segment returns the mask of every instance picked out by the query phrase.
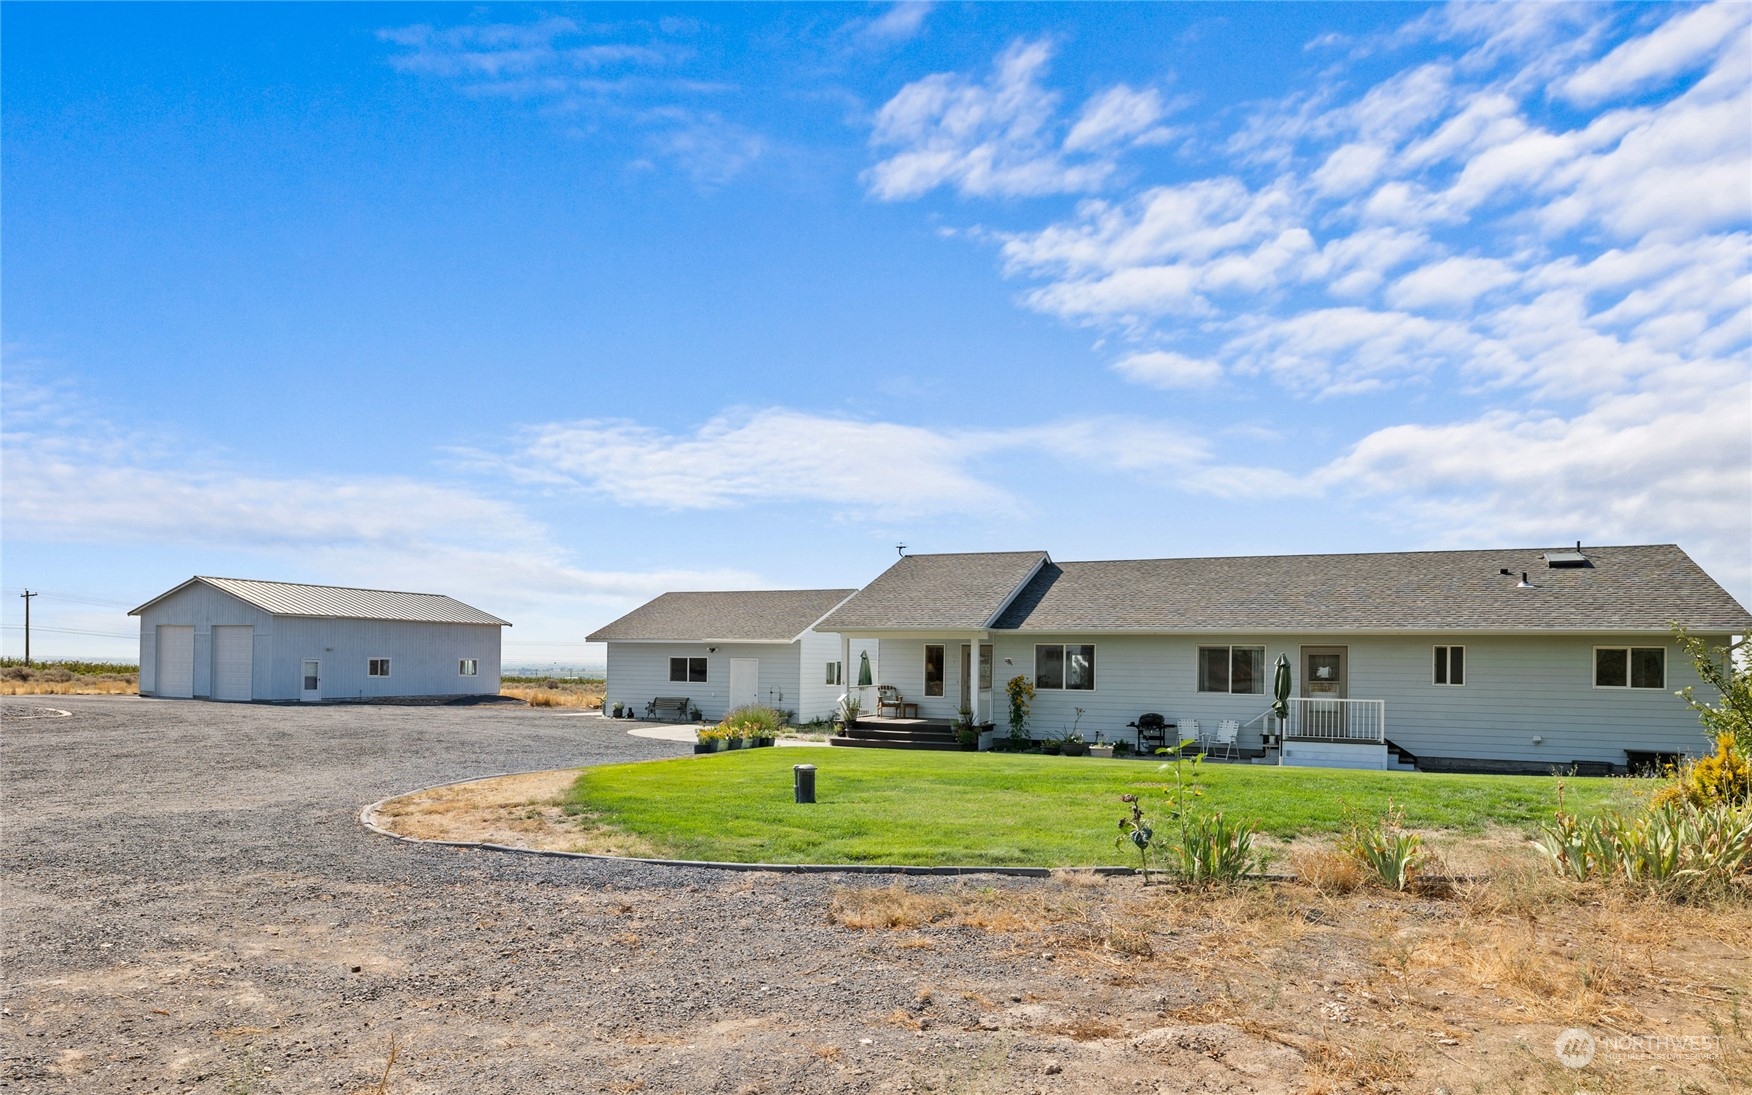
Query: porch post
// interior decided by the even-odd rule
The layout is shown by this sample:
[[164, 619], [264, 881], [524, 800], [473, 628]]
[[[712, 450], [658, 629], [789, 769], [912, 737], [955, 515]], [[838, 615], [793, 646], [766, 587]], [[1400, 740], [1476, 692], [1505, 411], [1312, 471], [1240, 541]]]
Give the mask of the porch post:
[[[855, 679], [855, 671], [850, 664], [850, 641], [849, 634], [841, 632], [841, 685], [845, 696], [850, 697]], [[859, 697], [861, 703], [861, 691]]]
[[980, 723], [980, 698], [979, 694], [981, 642], [980, 633], [975, 633], [970, 646], [969, 672], [970, 678], [968, 685], [973, 726], [977, 727]]

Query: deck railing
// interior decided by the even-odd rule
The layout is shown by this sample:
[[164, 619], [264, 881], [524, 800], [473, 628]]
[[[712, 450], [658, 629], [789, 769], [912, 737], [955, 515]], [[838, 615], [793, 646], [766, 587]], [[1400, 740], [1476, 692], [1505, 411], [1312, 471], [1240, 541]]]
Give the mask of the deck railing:
[[1286, 732], [1287, 737], [1347, 741], [1382, 742], [1385, 738], [1385, 700], [1299, 697], [1289, 699], [1290, 715]]

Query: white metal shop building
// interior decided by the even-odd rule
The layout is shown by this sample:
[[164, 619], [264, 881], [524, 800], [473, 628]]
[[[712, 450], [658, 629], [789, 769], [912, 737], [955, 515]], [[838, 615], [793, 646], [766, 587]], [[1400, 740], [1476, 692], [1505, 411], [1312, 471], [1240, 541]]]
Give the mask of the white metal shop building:
[[494, 695], [500, 689], [502, 620], [445, 595], [196, 576], [129, 612], [140, 619], [140, 695], [230, 701], [308, 701]]

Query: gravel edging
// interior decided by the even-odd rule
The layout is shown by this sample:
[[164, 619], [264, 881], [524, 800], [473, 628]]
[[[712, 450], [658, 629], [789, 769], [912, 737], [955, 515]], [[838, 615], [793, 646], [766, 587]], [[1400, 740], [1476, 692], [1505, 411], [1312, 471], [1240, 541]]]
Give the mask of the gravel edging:
[[[602, 854], [535, 849], [486, 842], [428, 839], [411, 837], [396, 833], [378, 824], [377, 818], [382, 808], [391, 801], [416, 794], [527, 773], [502, 773], [450, 782], [389, 796], [363, 807], [358, 817], [361, 826], [374, 833], [409, 844], [464, 848], [549, 858], [590, 860], [678, 868], [690, 868], [740, 872], [765, 872], [803, 874], [883, 874], [921, 876], [995, 875], [1012, 877], [1049, 878], [1061, 870], [1104, 876], [1132, 876], [1138, 873], [1135, 868], [1114, 866], [1052, 868], [984, 866], [940, 866], [869, 864], [786, 864], [703, 861], [616, 856]], [[1275, 876], [1260, 876], [1268, 880], [1280, 880]]]

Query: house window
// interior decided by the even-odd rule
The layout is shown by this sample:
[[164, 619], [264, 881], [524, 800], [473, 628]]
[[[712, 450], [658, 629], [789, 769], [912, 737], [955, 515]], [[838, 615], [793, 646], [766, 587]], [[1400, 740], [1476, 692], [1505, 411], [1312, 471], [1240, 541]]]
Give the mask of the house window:
[[944, 695], [945, 664], [945, 646], [940, 644], [926, 644], [924, 648], [924, 692], [927, 697], [940, 697]]
[[1095, 646], [1091, 644], [1038, 644], [1036, 648], [1035, 684], [1037, 689], [1095, 690]]
[[1433, 683], [1437, 685], [1462, 686], [1465, 682], [1464, 646], [1434, 646]]
[[459, 664], [459, 676], [476, 676], [478, 672], [478, 659], [460, 659]]
[[1594, 683], [1596, 687], [1620, 687], [1660, 689], [1665, 687], [1664, 665], [1665, 649], [1660, 647], [1644, 648], [1597, 647], [1595, 651]]
[[670, 682], [693, 683], [706, 682], [708, 660], [704, 657], [671, 657], [669, 661], [669, 678]]
[[368, 677], [390, 677], [390, 658], [373, 658], [368, 660]]
[[825, 664], [825, 684], [830, 685], [842, 685], [842, 661], [830, 661]]
[[1200, 646], [1198, 650], [1199, 674], [1197, 691], [1238, 694], [1263, 694], [1265, 675], [1265, 648], [1249, 646]]

